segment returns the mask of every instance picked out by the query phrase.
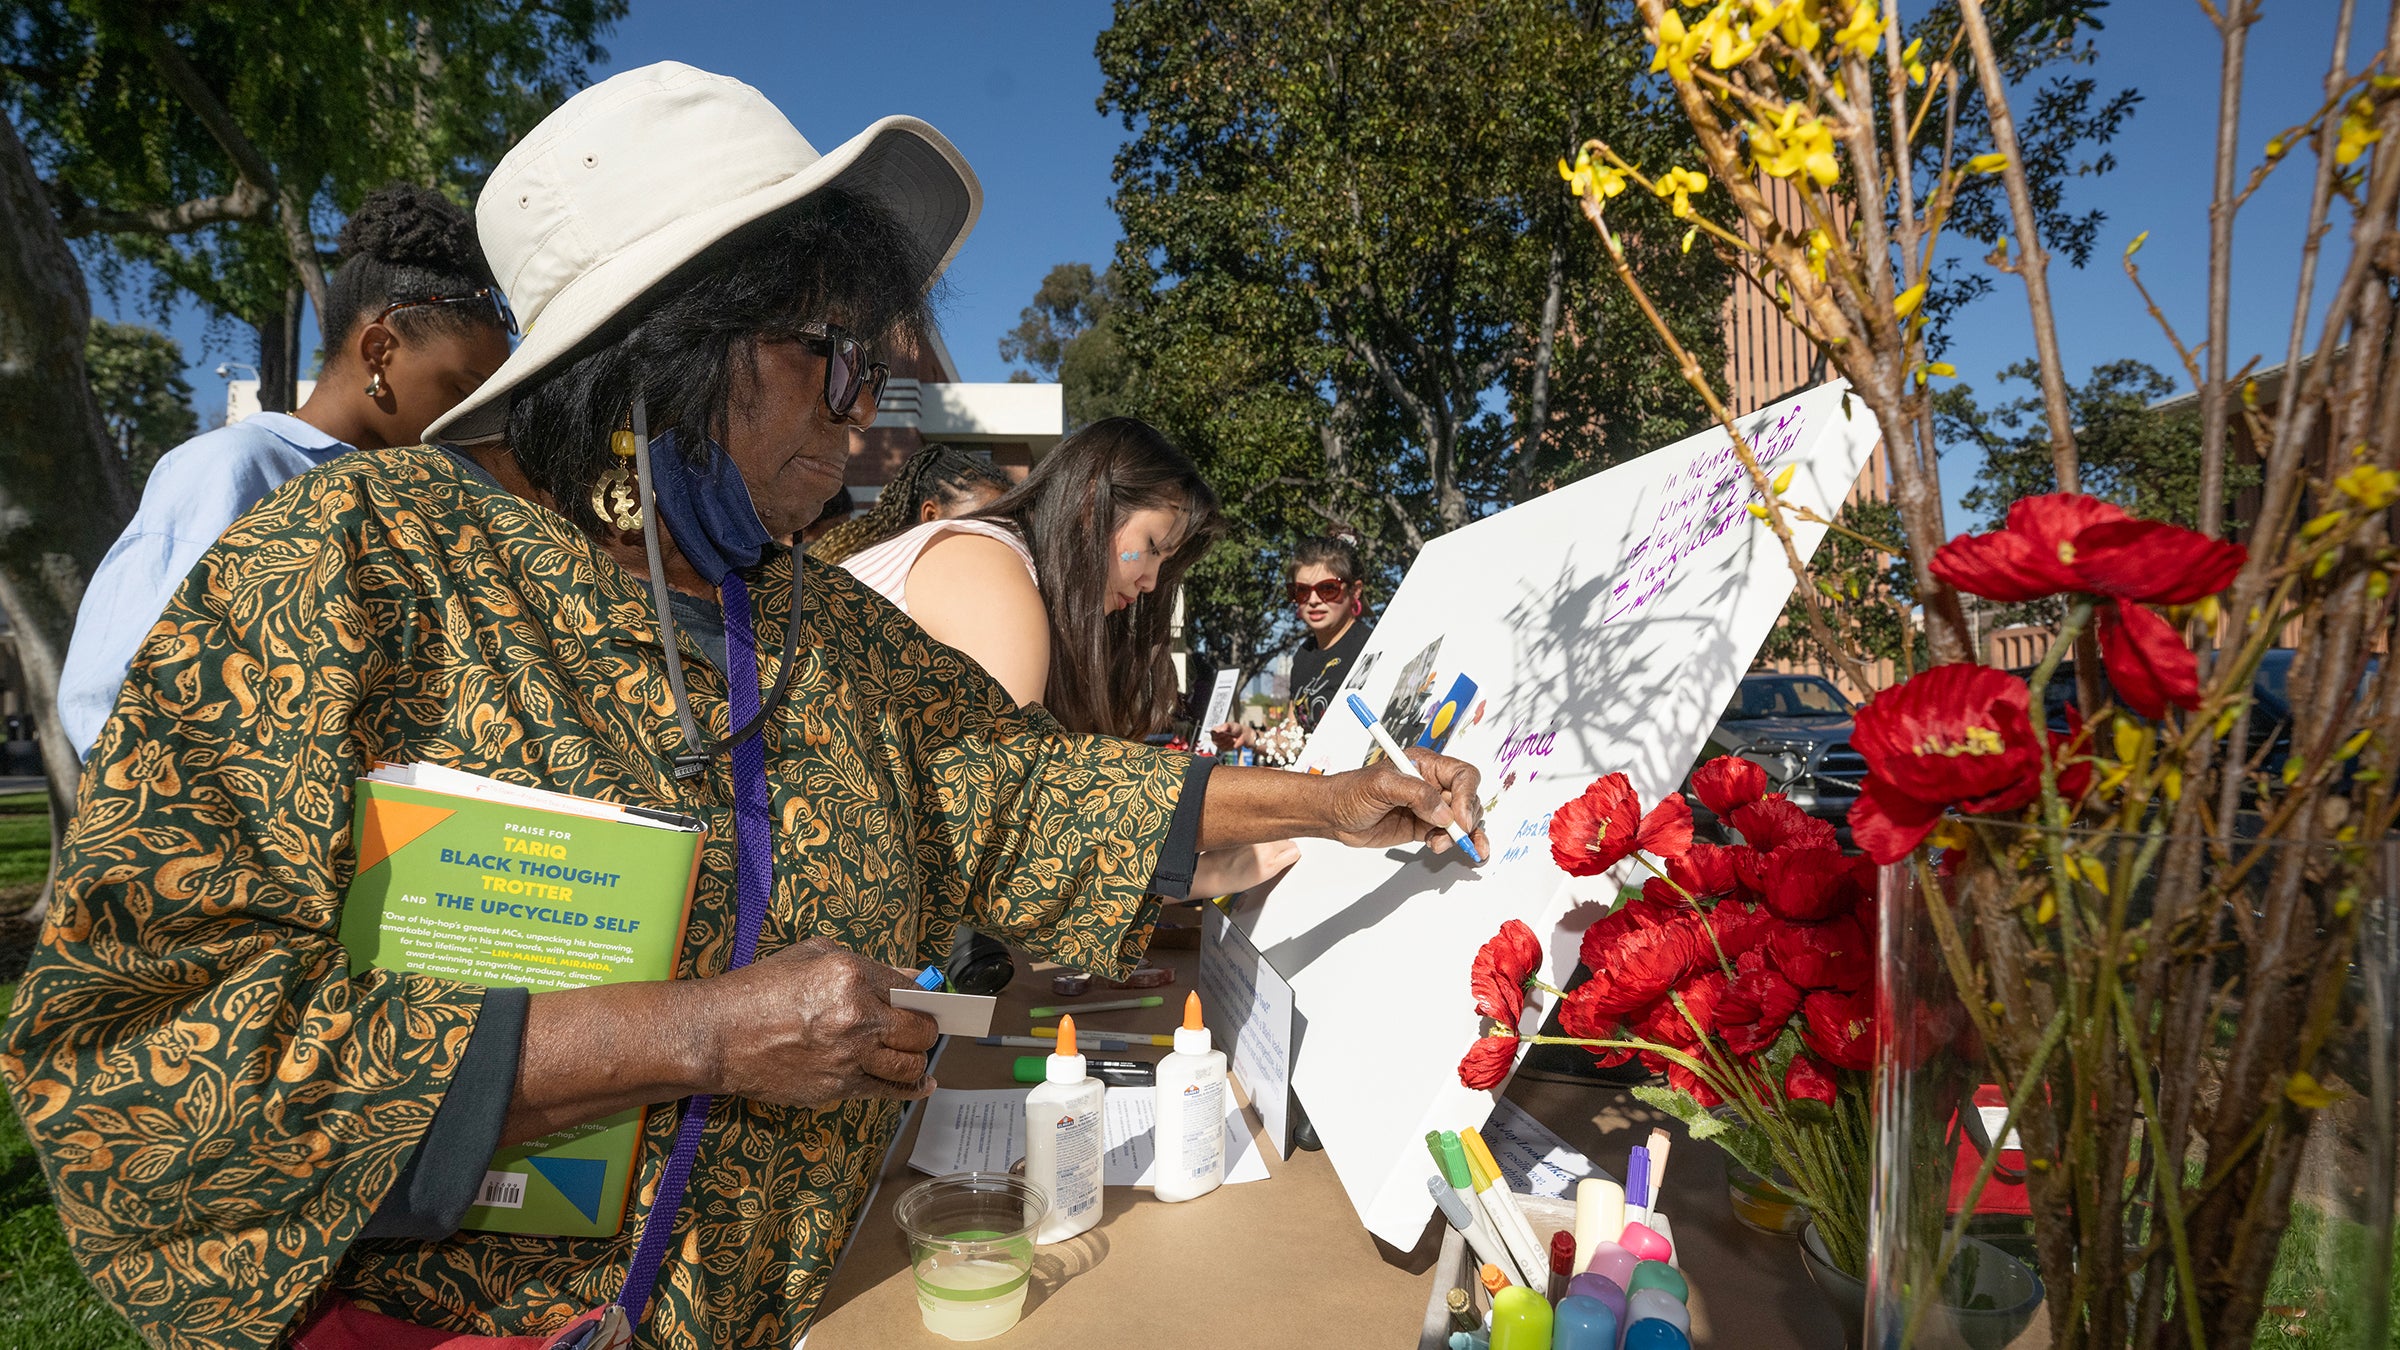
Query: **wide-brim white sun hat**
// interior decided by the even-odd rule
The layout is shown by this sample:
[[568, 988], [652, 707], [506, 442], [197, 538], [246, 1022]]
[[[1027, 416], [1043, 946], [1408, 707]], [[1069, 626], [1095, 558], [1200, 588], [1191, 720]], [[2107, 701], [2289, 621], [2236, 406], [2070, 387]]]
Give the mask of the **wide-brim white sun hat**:
[[747, 83], [665, 61], [620, 74], [573, 95], [501, 159], [477, 201], [477, 227], [484, 252], [522, 327], [516, 350], [473, 395], [426, 428], [427, 441], [466, 445], [502, 435], [513, 391], [568, 356], [685, 265], [740, 228], [832, 186], [876, 201], [916, 237], [932, 268], [923, 281], [929, 287], [949, 263], [981, 211], [981, 186], [953, 144], [915, 117], [885, 117], [822, 157], [775, 106]]

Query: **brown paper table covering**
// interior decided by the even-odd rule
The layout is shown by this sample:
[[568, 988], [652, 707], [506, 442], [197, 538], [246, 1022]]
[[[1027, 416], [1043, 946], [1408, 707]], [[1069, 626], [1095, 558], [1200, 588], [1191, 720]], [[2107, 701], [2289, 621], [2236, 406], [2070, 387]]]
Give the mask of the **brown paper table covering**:
[[[1327, 1157], [1303, 1150], [1279, 1161], [1260, 1137], [1270, 1176], [1181, 1204], [1160, 1203], [1145, 1189], [1107, 1187], [1100, 1225], [1079, 1238], [1039, 1249], [1023, 1322], [992, 1346], [1238, 1350], [1410, 1350], [1418, 1341], [1439, 1248], [1438, 1223], [1405, 1253], [1371, 1238], [1360, 1225]], [[1613, 1172], [1655, 1124], [1677, 1135], [1665, 1196], [1683, 1268], [1692, 1282], [1695, 1346], [1840, 1350], [1842, 1338], [1831, 1310], [1807, 1279], [1795, 1241], [1759, 1234], [1735, 1221], [1727, 1201], [1721, 1152], [1686, 1140], [1679, 1126], [1621, 1091], [1519, 1079], [1507, 1094], [1573, 1146]], [[855, 1350], [952, 1346], [923, 1329], [893, 1204], [921, 1176], [906, 1165], [918, 1125], [913, 1118], [886, 1165], [880, 1191], [862, 1218], [807, 1341], [808, 1350]], [[1075, 1000], [1051, 995], [1053, 967], [1033, 965], [1019, 953], [1019, 973], [994, 1012], [994, 1034], [1028, 1034], [1028, 1009], [1159, 993], [1168, 999], [1160, 1009], [1094, 1014], [1093, 1026], [1168, 1031], [1176, 1024], [1199, 959], [1195, 951], [1154, 951], [1151, 960], [1176, 971], [1176, 984], [1150, 992], [1099, 990]], [[966, 1043], [948, 1046], [936, 1074], [942, 1086], [963, 1089], [1011, 1088], [1013, 1059], [1030, 1051]], [[1110, 1056], [1154, 1061], [1166, 1052], [1144, 1049]]]

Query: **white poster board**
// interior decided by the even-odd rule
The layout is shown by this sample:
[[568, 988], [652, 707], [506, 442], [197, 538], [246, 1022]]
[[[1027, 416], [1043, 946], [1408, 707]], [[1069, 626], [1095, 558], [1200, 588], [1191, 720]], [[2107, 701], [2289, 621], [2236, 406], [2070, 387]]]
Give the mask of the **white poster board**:
[[[1455, 1067], [1480, 1030], [1467, 985], [1472, 954], [1510, 917], [1524, 920], [1548, 941], [1547, 980], [1556, 986], [1573, 970], [1580, 934], [1616, 889], [1609, 877], [1570, 881], [1549, 858], [1548, 816], [1600, 774], [1623, 770], [1647, 806], [1678, 786], [1790, 594], [1793, 581], [1775, 536], [1745, 510], [1757, 495], [1722, 429], [1712, 429], [1429, 542], [1389, 604], [1368, 645], [1357, 690], [1407, 744], [1463, 673], [1478, 685], [1475, 697], [1456, 711], [1447, 751], [1481, 768], [1493, 859], [1481, 870], [1414, 846], [1375, 853], [1312, 840], [1273, 893], [1235, 916], [1266, 960], [1292, 984], [1296, 1006], [1294, 1086], [1367, 1229], [1401, 1249], [1414, 1245], [1430, 1212], [1425, 1131], [1480, 1124], [1492, 1113], [1492, 1094], [1462, 1087]], [[1833, 516], [1878, 440], [1872, 417], [1835, 383], [1799, 395], [1741, 421], [1769, 475], [1795, 468], [1785, 499]], [[1338, 771], [1366, 761], [1370, 737], [1337, 701], [1302, 754], [1300, 767]], [[1803, 557], [1814, 551], [1823, 527], [1794, 524]], [[1547, 1000], [1537, 999], [1524, 1025], [1538, 1027]]]

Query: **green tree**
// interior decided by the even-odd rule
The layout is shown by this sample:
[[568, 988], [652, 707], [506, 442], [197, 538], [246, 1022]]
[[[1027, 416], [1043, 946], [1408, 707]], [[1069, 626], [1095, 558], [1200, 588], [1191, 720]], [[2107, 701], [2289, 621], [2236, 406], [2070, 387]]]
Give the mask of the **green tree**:
[[1037, 290], [1033, 303], [1021, 311], [1020, 323], [998, 341], [1001, 358], [1030, 368], [1011, 372], [1011, 382], [1047, 378], [1060, 383], [1068, 431], [1122, 412], [1129, 373], [1116, 335], [1112, 271], [1105, 269], [1096, 274], [1088, 263], [1073, 262], [1054, 265]]
[[[1116, 205], [1125, 236], [1112, 270], [1115, 336], [1132, 371], [1125, 406], [1157, 421], [1200, 459], [1234, 511], [1238, 533], [1194, 574], [1190, 595], [1194, 643], [1213, 663], [1251, 667], [1287, 620], [1273, 588], [1274, 558], [1294, 536], [1344, 526], [1360, 534], [1386, 574], [1404, 567], [1425, 538], [1689, 431], [1703, 414], [1621, 287], [1615, 286], [1553, 167], [1586, 135], [1602, 134], [1656, 163], [1691, 162], [1680, 120], [1658, 116], [1639, 25], [1615, 0], [1334, 0], [1121, 0], [1099, 44], [1104, 110], [1121, 117], [1131, 137], [1116, 162]], [[1630, 244], [1678, 332], [1705, 363], [1721, 360], [1720, 316], [1729, 274], [1707, 250], [1683, 254], [1676, 233], [1650, 230]]]
[[104, 424], [124, 468], [129, 488], [138, 495], [158, 457], [197, 433], [199, 421], [191, 409], [193, 390], [183, 376], [184, 358], [180, 343], [154, 328], [94, 318], [85, 351], [89, 381]]
[[395, 177], [445, 186], [464, 196], [515, 136], [581, 82], [596, 39], [623, 11], [623, 0], [419, 0], [411, 5], [334, 0], [295, 11], [261, 0], [166, 4], [161, 0], [18, 0], [0, 29], [0, 381], [0, 602], [11, 622], [42, 739], [56, 817], [70, 813], [80, 768], [53, 715], [57, 673], [85, 581], [134, 508], [134, 484], [88, 382], [88, 264], [107, 280], [145, 286], [162, 305], [179, 292], [261, 331], [262, 403], [288, 407], [297, 366], [301, 298], [322, 296], [325, 241], [349, 205]]
[[[2125, 359], [2095, 365], [2085, 382], [2068, 390], [2081, 458], [2081, 491], [2112, 501], [2137, 516], [2194, 526], [2199, 518], [2200, 430], [2197, 401], [2168, 402], [2179, 386], [2165, 374], [2139, 360]], [[1962, 505], [1986, 528], [1999, 528], [2012, 501], [2058, 490], [2040, 400], [2033, 394], [1982, 407], [1969, 384], [1944, 389], [1933, 402], [1940, 439], [1981, 453], [1973, 485], [1962, 496]], [[2228, 521], [2238, 493], [2259, 483], [2256, 466], [2228, 466], [2225, 503]], [[2001, 383], [2034, 381], [2033, 363], [2023, 361], [2000, 372]]]
[[42, 171], [64, 234], [100, 245], [84, 254], [112, 281], [126, 275], [149, 285], [161, 301], [178, 292], [258, 330], [262, 407], [289, 409], [302, 362], [298, 347], [302, 302], [322, 309], [329, 228], [365, 193], [397, 178], [468, 193], [514, 136], [583, 82], [585, 64], [602, 55], [594, 40], [623, 13], [623, 0], [424, 0], [398, 5], [341, 0], [294, 14], [285, 6], [246, 0], [170, 5], [158, 0], [23, 0], [0, 31], [0, 96]]

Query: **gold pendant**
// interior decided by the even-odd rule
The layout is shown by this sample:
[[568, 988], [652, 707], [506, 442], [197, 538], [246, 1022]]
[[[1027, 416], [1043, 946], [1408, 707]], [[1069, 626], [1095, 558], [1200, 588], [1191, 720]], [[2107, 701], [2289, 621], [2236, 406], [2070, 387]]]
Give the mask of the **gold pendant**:
[[642, 529], [644, 522], [636, 473], [630, 461], [620, 460], [598, 476], [591, 488], [589, 502], [595, 514], [601, 521], [622, 532], [633, 532]]

